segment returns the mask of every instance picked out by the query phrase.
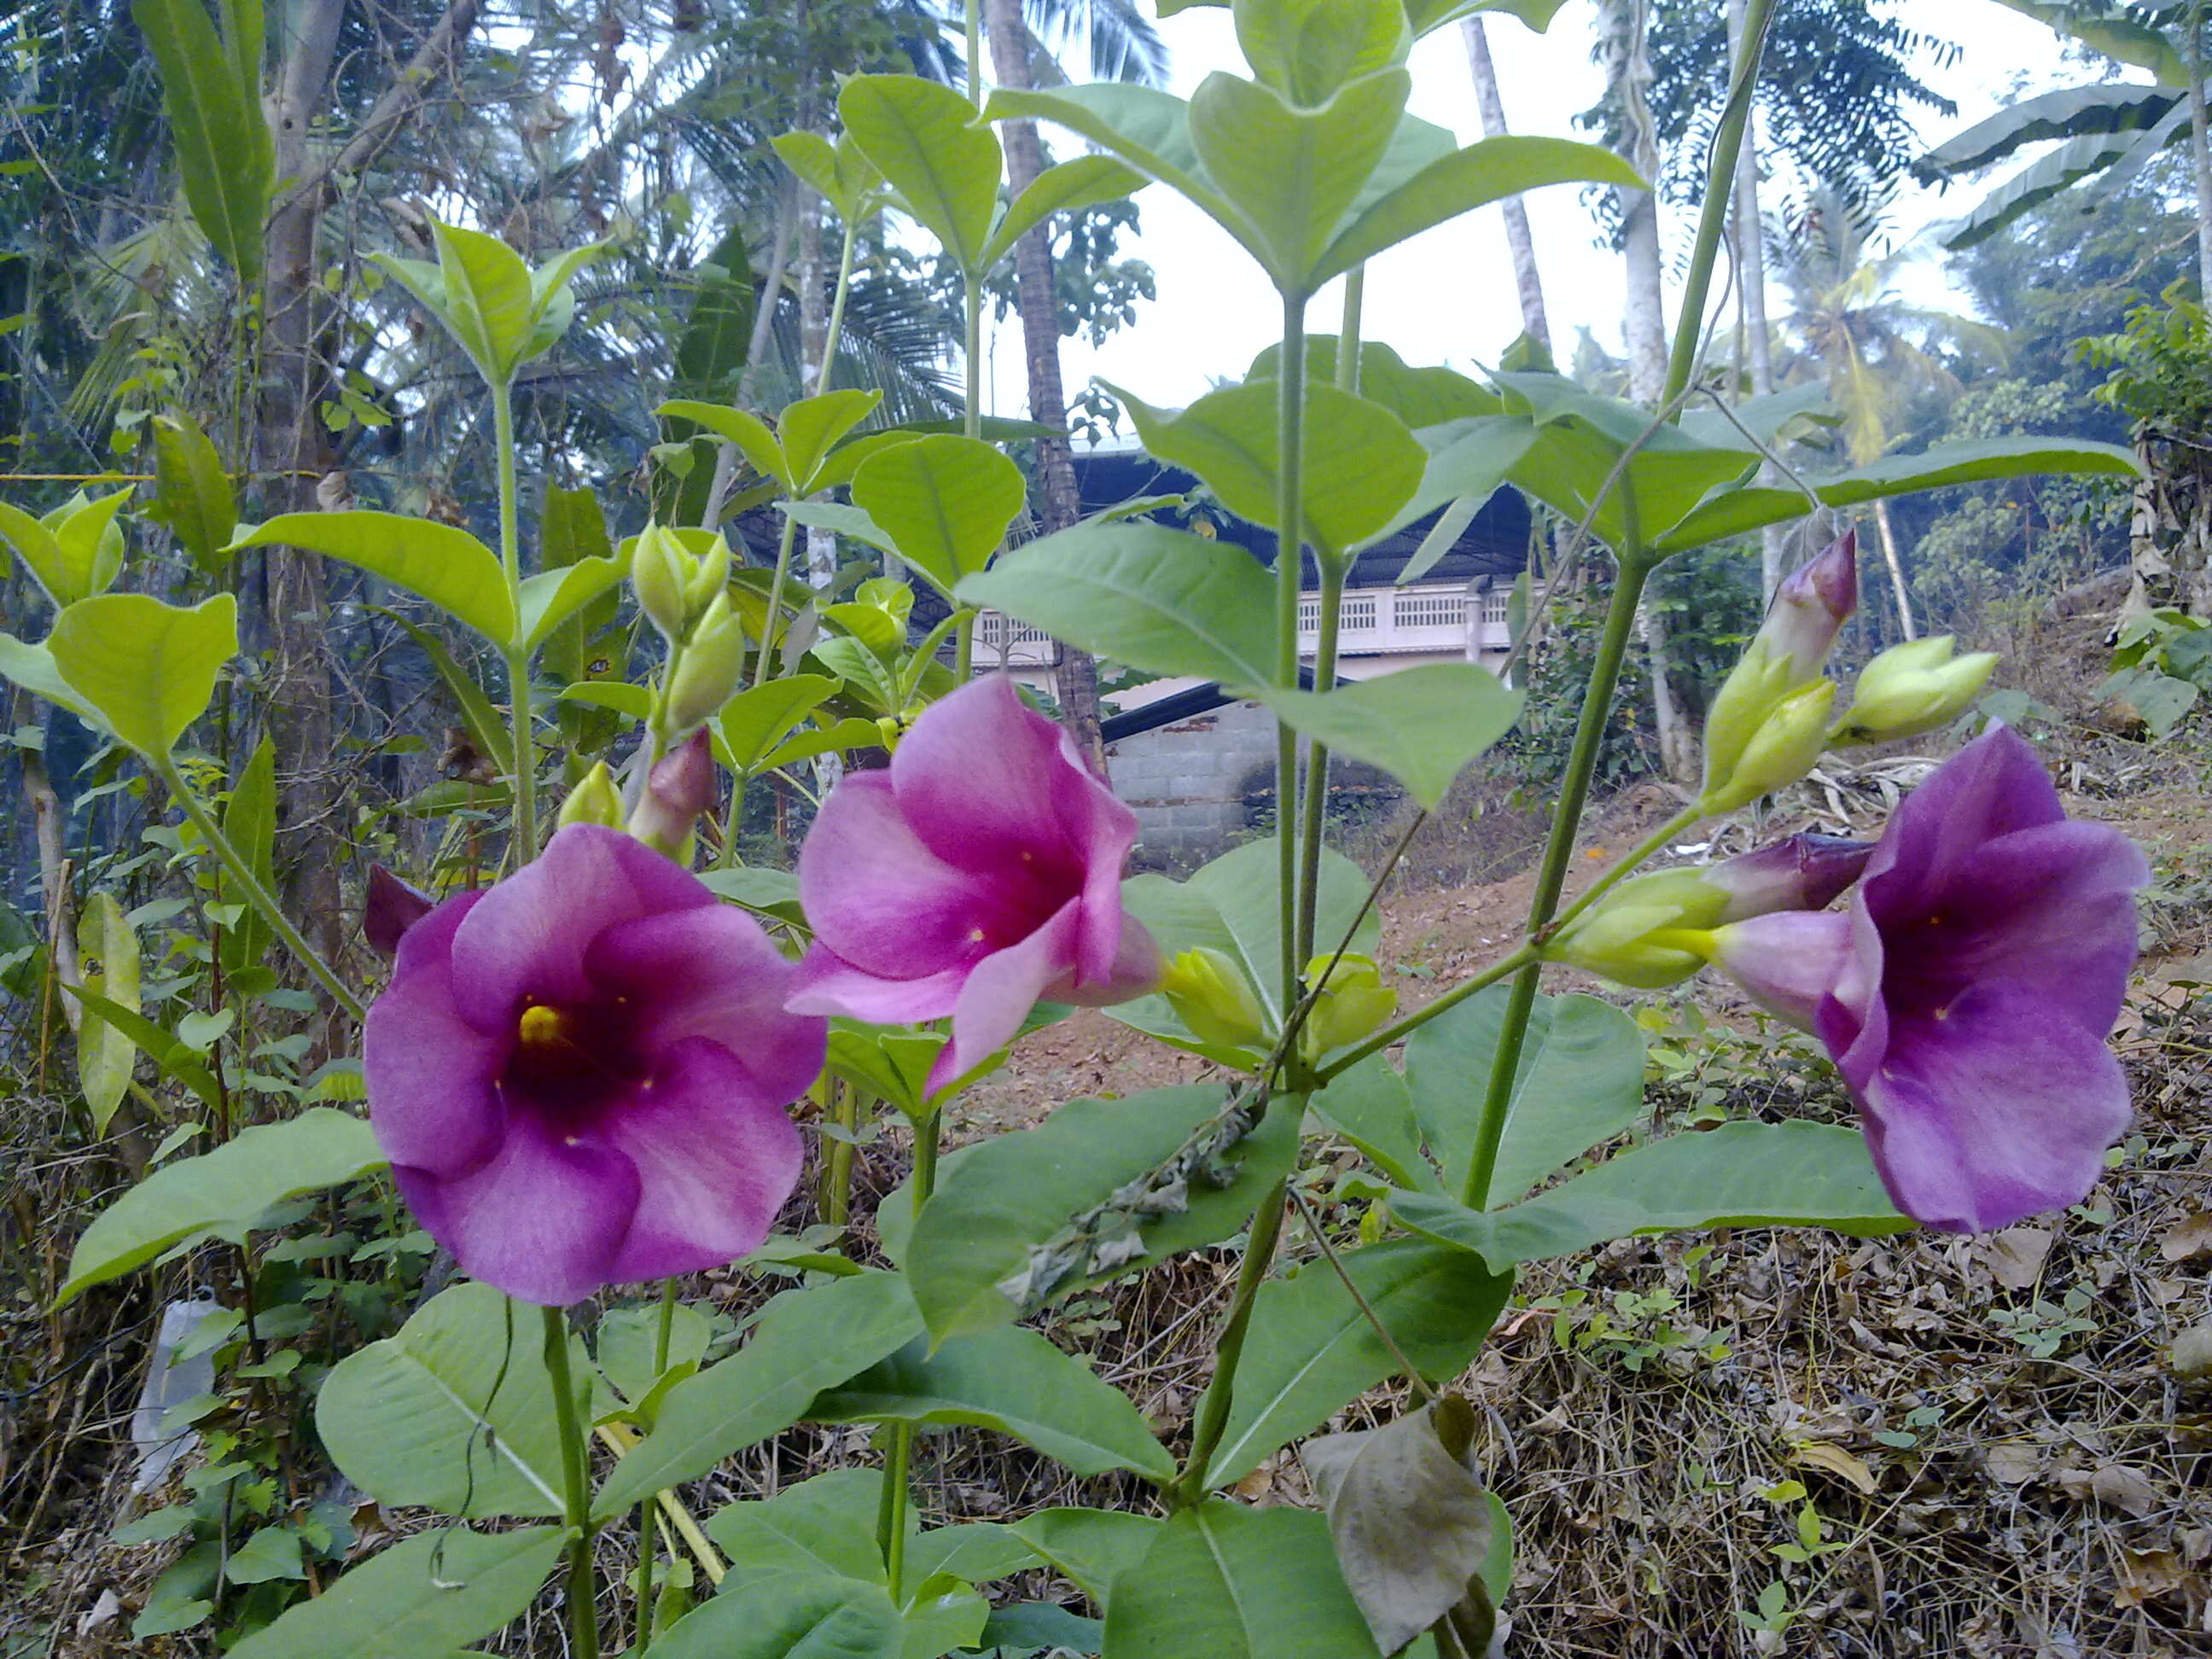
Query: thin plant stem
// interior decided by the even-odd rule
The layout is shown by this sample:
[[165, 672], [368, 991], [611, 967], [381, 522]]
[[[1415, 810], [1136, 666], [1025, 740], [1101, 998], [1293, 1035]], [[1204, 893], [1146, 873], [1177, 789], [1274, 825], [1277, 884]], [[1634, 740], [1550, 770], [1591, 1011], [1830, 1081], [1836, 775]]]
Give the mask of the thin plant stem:
[[1553, 918], [1544, 931], [1543, 939], [1553, 938], [1586, 911], [1608, 891], [1660, 851], [1677, 836], [1699, 822], [1705, 815], [1695, 805], [1683, 810], [1648, 836], [1638, 846], [1613, 863], [1589, 888]]
[[150, 761], [155, 771], [191, 822], [258, 912], [266, 920], [293, 957], [354, 1021], [365, 1017], [365, 1005], [295, 927], [276, 896], [227, 836], [182, 775], [173, 757], [164, 757]]
[[1357, 394], [1360, 388], [1361, 336], [1365, 269], [1364, 261], [1346, 273], [1343, 300], [1343, 318], [1339, 336], [1334, 379], [1337, 388]]
[[841, 337], [854, 262], [859, 225], [857, 219], [845, 225], [838, 274], [825, 333], [822, 362], [818, 369], [815, 391], [818, 397], [830, 389], [838, 342]]
[[1322, 1220], [1303, 1194], [1292, 1188], [1289, 1194], [1328, 1263], [1365, 1321], [1390, 1354], [1425, 1406], [1435, 1403], [1438, 1395], [1413, 1365], [1368, 1298], [1349, 1273], [1332, 1242], [1328, 1239]]
[[[1302, 801], [1300, 857], [1297, 921], [1297, 959], [1301, 965], [1313, 957], [1326, 811], [1329, 754], [1325, 744], [1315, 740], [1309, 745]], [[1347, 573], [1344, 562], [1334, 556], [1321, 558], [1317, 645], [1314, 673], [1316, 693], [1334, 690], [1339, 654], [1340, 614]]]
[[568, 1596], [574, 1652], [580, 1659], [597, 1659], [601, 1650], [596, 1606], [597, 1589], [592, 1559], [587, 1444], [580, 1419], [569, 1362], [568, 1329], [563, 1309], [543, 1308], [544, 1359], [553, 1392], [562, 1453], [568, 1523], [574, 1534], [568, 1544], [569, 1567]]
[[980, 112], [986, 100], [986, 87], [982, 75], [982, 26], [980, 0], [965, 0], [964, 17], [968, 88], [970, 100]]
[[1245, 1342], [1256, 1297], [1272, 1267], [1287, 1199], [1287, 1181], [1279, 1181], [1271, 1187], [1255, 1213], [1229, 1314], [1216, 1346], [1216, 1367], [1200, 1406], [1190, 1451], [1182, 1472], [1169, 1492], [1171, 1504], [1177, 1509], [1188, 1508], [1202, 1499], [1207, 1465], [1225, 1431], [1233, 1398], [1234, 1377]]
[[1527, 944], [1408, 1015], [1376, 1032], [1358, 1045], [1334, 1057], [1316, 1076], [1316, 1086], [1322, 1086], [1367, 1058], [1403, 1041], [1425, 1024], [1536, 960], [1536, 946]]
[[[890, 1589], [895, 1604], [903, 1607], [903, 1573], [906, 1515], [910, 1495], [908, 1489], [915, 1429], [910, 1422], [895, 1424], [888, 1455], [878, 1528], [878, 1541], [885, 1563]], [[914, 1211], [917, 1217], [933, 1193], [938, 1165], [942, 1110], [916, 1121], [914, 1168], [911, 1181]]]
[[[514, 865], [527, 863], [536, 854], [535, 765], [529, 653], [515, 644], [505, 652], [511, 704], [514, 807]], [[521, 577], [518, 523], [519, 493], [511, 387], [502, 384], [490, 387], [497, 462], [500, 548], [502, 568], [515, 608], [519, 614]]]
[[654, 1499], [651, 1497], [641, 1499], [636, 1506], [637, 1556], [633, 1594], [635, 1632], [631, 1659], [642, 1659], [652, 1643], [654, 1559], [658, 1549], [654, 1523]]
[[[1294, 690], [1298, 685], [1298, 617], [1304, 559], [1301, 463], [1305, 376], [1305, 295], [1285, 293], [1283, 298], [1278, 414], [1277, 578], [1278, 684]], [[1285, 1007], [1296, 997], [1300, 964], [1297, 917], [1298, 848], [1292, 831], [1298, 820], [1297, 738], [1294, 729], [1279, 719], [1277, 750], [1277, 823], [1280, 983]]]

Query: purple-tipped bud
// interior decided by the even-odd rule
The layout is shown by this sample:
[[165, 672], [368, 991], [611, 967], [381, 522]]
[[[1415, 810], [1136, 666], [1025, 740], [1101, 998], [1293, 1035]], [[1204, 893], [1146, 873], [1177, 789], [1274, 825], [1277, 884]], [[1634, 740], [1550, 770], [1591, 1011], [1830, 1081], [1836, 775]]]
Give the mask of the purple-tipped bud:
[[1771, 846], [1724, 861], [1700, 872], [1707, 884], [1718, 888], [1728, 896], [1720, 912], [1708, 925], [1718, 926], [1779, 910], [1823, 910], [1859, 878], [1875, 843], [1802, 832]]
[[402, 880], [380, 865], [371, 866], [366, 890], [362, 923], [363, 934], [372, 947], [387, 957], [396, 955], [402, 935], [434, 906], [432, 897]]
[[714, 806], [715, 795], [715, 767], [708, 734], [703, 727], [653, 765], [641, 799], [628, 823], [630, 834], [669, 856], [683, 860], [696, 820]]
[[1795, 677], [1802, 682], [1820, 674], [1843, 624], [1855, 613], [1858, 598], [1856, 529], [1847, 531], [1817, 557], [1786, 579], [1777, 590], [1773, 605], [1760, 631], [1777, 654], [1788, 656]]

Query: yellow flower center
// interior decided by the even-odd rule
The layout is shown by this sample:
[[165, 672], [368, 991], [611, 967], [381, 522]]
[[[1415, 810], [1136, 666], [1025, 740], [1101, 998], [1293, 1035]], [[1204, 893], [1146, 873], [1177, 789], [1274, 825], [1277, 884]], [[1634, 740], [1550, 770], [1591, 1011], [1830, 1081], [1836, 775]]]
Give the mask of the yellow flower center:
[[574, 1036], [569, 1019], [560, 1009], [546, 1005], [532, 1004], [524, 1010], [519, 1023], [518, 1038], [523, 1048], [543, 1055], [574, 1048]]

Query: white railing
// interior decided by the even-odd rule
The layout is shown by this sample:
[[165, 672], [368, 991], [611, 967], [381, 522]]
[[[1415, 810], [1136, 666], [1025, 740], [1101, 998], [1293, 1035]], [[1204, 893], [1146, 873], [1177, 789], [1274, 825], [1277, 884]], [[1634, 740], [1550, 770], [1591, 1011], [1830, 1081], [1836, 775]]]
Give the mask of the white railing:
[[975, 659], [980, 666], [1051, 665], [1055, 659], [1055, 649], [1049, 634], [1012, 618], [1006, 614], [988, 610], [978, 613], [975, 639]]

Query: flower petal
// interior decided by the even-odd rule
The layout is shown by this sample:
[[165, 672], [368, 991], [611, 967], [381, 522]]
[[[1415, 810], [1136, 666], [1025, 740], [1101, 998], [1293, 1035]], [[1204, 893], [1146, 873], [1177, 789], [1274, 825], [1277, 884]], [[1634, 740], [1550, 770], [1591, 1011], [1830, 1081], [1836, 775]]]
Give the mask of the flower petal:
[[1093, 975], [1082, 958], [1090, 938], [1093, 908], [1087, 896], [1083, 902], [1077, 945], [1079, 967], [1074, 979], [1046, 988], [1047, 999], [1081, 1006], [1108, 1006], [1143, 996], [1158, 988], [1165, 972], [1164, 958], [1150, 932], [1136, 919], [1120, 909], [1118, 893], [1113, 901], [1119, 913], [1115, 924], [1115, 948], [1103, 975]]
[[712, 906], [720, 902], [707, 887], [670, 860], [617, 830], [579, 823], [558, 830], [538, 858], [487, 891], [453, 942], [454, 989], [462, 1017], [487, 1035], [507, 1036], [526, 999], [556, 1004], [581, 1002], [590, 992], [583, 959], [593, 936], [609, 926], [664, 911]]
[[1886, 922], [1894, 911], [1910, 912], [1923, 904], [1929, 894], [1949, 890], [1964, 879], [1986, 843], [1997, 837], [2064, 820], [2056, 788], [2032, 747], [2008, 727], [1996, 726], [1942, 765], [1899, 805], [1868, 866], [1859, 891], [1877, 922]]
[[946, 863], [921, 842], [905, 819], [888, 775], [872, 772], [849, 775], [837, 784], [823, 804], [802, 848], [799, 862], [800, 898], [808, 920], [824, 945], [863, 970], [890, 978], [921, 979], [981, 955], [975, 933], [1006, 925], [1003, 884]]
[[969, 971], [952, 1012], [952, 1038], [933, 1064], [928, 1086], [933, 1091], [975, 1068], [1015, 1037], [1028, 1014], [1048, 988], [1073, 981], [1080, 901], [1072, 900], [1048, 921], [1018, 944], [989, 955]]
[[664, 1278], [720, 1266], [757, 1248], [799, 1181], [805, 1163], [802, 1139], [779, 1102], [756, 1091], [749, 1066], [717, 1042], [694, 1037], [677, 1042], [665, 1053], [650, 1085], [607, 1121], [604, 1133], [635, 1168], [641, 1187], [634, 1219], [607, 1277], [617, 1283]]
[[1806, 1030], [1812, 1030], [1849, 964], [1853, 948], [1850, 917], [1838, 914], [1783, 911], [1747, 919], [1714, 931], [1713, 961], [1763, 1007]]
[[465, 1174], [494, 1155], [505, 1115], [496, 1087], [509, 1045], [506, 1036], [487, 1036], [461, 1018], [455, 1006], [450, 951], [457, 928], [486, 895], [471, 892], [450, 898], [408, 927], [399, 940], [393, 980], [368, 1011], [363, 1028], [363, 1063], [374, 1132], [388, 1159], [447, 1177]]
[[1956, 1231], [1990, 1231], [2081, 1200], [2102, 1176], [2105, 1153], [2130, 1121], [2126, 1082], [2102, 1035], [2055, 1015], [2041, 996], [2009, 986], [1987, 986], [1968, 989], [1942, 1018], [1893, 1023], [1880, 1066], [1853, 1082], [1876, 1164], [1898, 1206], [1926, 1225]]
[[453, 1253], [462, 1271], [526, 1302], [556, 1307], [582, 1300], [614, 1280], [614, 1262], [637, 1209], [641, 1181], [629, 1159], [597, 1137], [578, 1141], [550, 1133], [532, 1113], [513, 1111], [495, 1156], [478, 1170], [457, 1179], [442, 1179], [416, 1166], [395, 1163], [394, 1173], [403, 1194], [425, 1229]]
[[869, 974], [818, 944], [801, 961], [794, 987], [784, 1006], [793, 1013], [839, 1015], [878, 1024], [912, 1024], [950, 1015], [970, 970], [964, 966], [915, 979], [890, 979]]
[[730, 905], [672, 911], [618, 924], [600, 933], [586, 951], [586, 969], [599, 990], [629, 998], [632, 1041], [641, 1052], [655, 1054], [687, 1038], [707, 1038], [734, 1057], [758, 1097], [780, 1106], [801, 1096], [820, 1072], [826, 1049], [825, 1022], [786, 1012], [785, 1002], [797, 981], [798, 965], [784, 957], [753, 920]]

